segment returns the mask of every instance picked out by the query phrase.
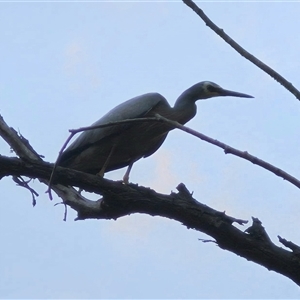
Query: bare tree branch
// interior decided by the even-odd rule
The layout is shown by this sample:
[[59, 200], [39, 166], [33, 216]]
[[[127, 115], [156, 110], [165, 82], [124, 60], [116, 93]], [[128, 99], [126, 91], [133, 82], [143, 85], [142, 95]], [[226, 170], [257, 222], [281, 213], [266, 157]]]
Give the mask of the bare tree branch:
[[168, 123], [174, 127], [186, 132], [199, 138], [202, 140], [221, 148], [224, 149], [225, 154], [232, 154], [239, 157], [249, 161], [267, 170], [289, 182], [300, 189], [300, 181], [296, 178], [286, 172], [275, 166], [269, 163], [250, 154], [246, 151], [242, 151], [232, 147], [224, 143], [217, 140], [211, 138], [188, 127], [180, 124], [180, 123], [165, 118], [157, 114], [156, 116], [161, 119]]
[[290, 248], [293, 252], [294, 253], [298, 255], [300, 258], [300, 247], [292, 242], [290, 241], [288, 241], [280, 236], [278, 236], [279, 241], [285, 246], [288, 248]]
[[21, 177], [17, 176], [13, 176], [12, 178], [15, 183], [19, 186], [26, 188], [31, 193], [32, 197], [32, 205], [35, 206], [36, 204], [36, 197], [40, 196], [39, 195], [35, 190], [30, 187], [28, 183], [32, 180], [30, 179], [26, 181]]
[[261, 159], [250, 154], [246, 151], [241, 151], [215, 139], [209, 137], [201, 133], [181, 124], [176, 121], [171, 120], [164, 117], [156, 113], [155, 117], [145, 118], [128, 119], [94, 126], [83, 127], [78, 129], [74, 129], [68, 130], [72, 133], [70, 135], [59, 152], [59, 154], [54, 166], [49, 182], [47, 191], [52, 199], [51, 192], [51, 186], [54, 174], [57, 166], [58, 166], [61, 155], [68, 143], [75, 134], [84, 131], [128, 123], [144, 122], [148, 121], [159, 122], [164, 122], [170, 125], [170, 127], [176, 128], [181, 130], [194, 136], [204, 141], [214, 145], [223, 149], [225, 154], [232, 154], [239, 157], [249, 161], [265, 169], [289, 182], [298, 188], [300, 188], [300, 182], [298, 179], [279, 168]]
[[[259, 220], [254, 218], [252, 226], [243, 232], [231, 224], [236, 223], [243, 225], [248, 221], [228, 216], [223, 212], [217, 211], [195, 200], [183, 184], [177, 187], [179, 193], [172, 193], [168, 195], [159, 194], [152, 190], [132, 184], [125, 185], [121, 182], [113, 182], [100, 177], [60, 167], [58, 167], [53, 179], [55, 184], [53, 188], [57, 195], [63, 199], [63, 203], [74, 209], [78, 215], [77, 220], [82, 220], [90, 218], [103, 219], [114, 219], [134, 213], [143, 213], [155, 216], [160, 216], [172, 219], [182, 223], [187, 227], [203, 232], [213, 237], [221, 248], [228, 250], [288, 277], [300, 286], [300, 260], [297, 245], [282, 239], [279, 241], [296, 252], [291, 252], [274, 245], [266, 233]], [[33, 151], [28, 141], [24, 142], [12, 128], [8, 127], [1, 117], [0, 128], [0, 133], [21, 158], [0, 156], [0, 179], [6, 176], [37, 178], [43, 183], [48, 184], [51, 173], [54, 165], [45, 162]], [[91, 201], [82, 196], [70, 186], [76, 186], [87, 191], [102, 195], [98, 201]], [[202, 135], [173, 121], [167, 120], [170, 125], [182, 129], [203, 139]], [[160, 115], [155, 117], [165, 121]], [[212, 143], [218, 145], [220, 142], [215, 141]], [[228, 152], [228, 146], [224, 145]]]
[[[29, 144], [28, 140], [21, 136], [19, 136], [15, 130], [7, 125], [4, 120], [0, 114], [0, 135], [10, 146], [15, 152], [22, 160], [31, 162], [42, 161], [41, 156], [37, 154], [33, 147]], [[68, 196], [68, 199], [72, 198], [76, 199], [81, 198], [84, 202], [85, 198], [79, 194], [76, 190], [70, 187], [60, 186], [62, 185], [57, 185], [53, 187], [53, 189], [57, 195], [63, 199], [64, 202]], [[31, 191], [33, 199], [33, 203], [35, 206], [35, 201], [33, 190], [27, 185], [19, 185], [26, 188]], [[43, 179], [39, 178], [40, 181], [48, 185], [48, 180]], [[0, 178], [7, 175], [4, 174], [2, 177], [0, 174]], [[14, 174], [18, 177], [20, 175]]]
[[41, 160], [41, 157], [34, 151], [32, 147], [28, 147], [29, 144], [27, 140], [23, 137], [18, 135], [18, 133], [12, 128], [7, 125], [4, 120], [2, 116], [0, 114], [0, 135], [20, 158], [26, 160]]
[[165, 121], [161, 119], [156, 117], [151, 117], [153, 118], [142, 118], [128, 119], [120, 121], [109, 122], [105, 124], [97, 125], [92, 126], [82, 127], [78, 129], [71, 129], [69, 130], [70, 134], [60, 150], [57, 158], [52, 171], [48, 185], [48, 188], [46, 192], [50, 195], [49, 196], [50, 200], [52, 200], [51, 188], [54, 174], [55, 174], [56, 169], [59, 164], [62, 154], [64, 150], [75, 134], [85, 131], [96, 129], [113, 126], [120, 125], [120, 124], [133, 123], [149, 121], [160, 122], [165, 122]]
[[[70, 189], [66, 188], [64, 203], [74, 209], [78, 215], [77, 220], [94, 219], [117, 219], [123, 216], [138, 213], [164, 217], [180, 222], [185, 226], [205, 233], [214, 238], [219, 247], [229, 251], [288, 277], [300, 286], [300, 257], [298, 252], [291, 252], [275, 245], [270, 239], [258, 219], [253, 219], [253, 225], [244, 232], [236, 228], [232, 223], [244, 224], [248, 221], [228, 216], [224, 212], [220, 212], [200, 203], [192, 197], [190, 192], [181, 183], [178, 187], [179, 192], [168, 195], [157, 193], [151, 189], [132, 184], [125, 185], [121, 182], [115, 182], [93, 175], [64, 168], [58, 166], [54, 183], [75, 186], [103, 196], [97, 201], [85, 200], [77, 194], [69, 198]], [[45, 162], [26, 162], [19, 159], [0, 156], [0, 178], [10, 175], [27, 176], [33, 178], [39, 178], [45, 181], [49, 180], [53, 165]]]
[[[6, 176], [12, 176], [17, 183], [30, 191], [34, 202], [37, 194], [21, 176], [38, 179], [43, 183], [50, 186], [53, 179], [53, 189], [62, 200], [65, 207], [69, 206], [77, 212], [77, 220], [94, 219], [115, 219], [135, 213], [140, 213], [168, 218], [179, 222], [185, 226], [205, 233], [212, 237], [220, 248], [227, 250], [285, 276], [292, 280], [300, 286], [300, 247], [292, 242], [278, 236], [279, 242], [290, 250], [287, 250], [277, 246], [271, 240], [261, 222], [258, 218], [252, 218], [252, 225], [243, 232], [232, 224], [244, 225], [248, 222], [242, 219], [229, 216], [222, 212], [213, 209], [197, 201], [182, 183], [177, 187], [178, 193], [172, 193], [168, 195], [157, 193], [151, 189], [132, 184], [125, 185], [121, 182], [115, 182], [96, 176], [60, 167], [53, 173], [53, 165], [42, 160], [41, 156], [37, 154], [26, 139], [18, 134], [13, 128], [8, 127], [0, 115], [0, 134], [20, 158], [0, 156], [0, 179]], [[278, 168], [247, 153], [236, 149], [204, 135], [178, 123], [157, 115], [156, 118], [127, 120], [105, 125], [83, 128], [73, 132], [61, 149], [55, 167], [61, 154], [69, 141], [76, 132], [128, 122], [140, 122], [145, 121], [165, 122], [174, 128], [182, 130], [223, 149], [227, 153], [236, 155], [262, 167], [279, 176], [300, 188], [300, 181]], [[283, 85], [300, 100], [300, 92], [280, 75], [242, 48], [212, 22], [207, 17], [191, 0], [183, 0], [183, 2], [192, 8], [206, 23], [210, 27], [243, 56], [251, 61]], [[78, 193], [73, 186], [98, 194], [101, 198], [96, 201], [89, 200]], [[64, 220], [67, 211], [65, 210]]]
[[292, 83], [288, 81], [282, 76], [274, 70], [250, 53], [243, 48], [228, 35], [224, 31], [224, 30], [220, 28], [210, 20], [202, 10], [191, 0], [182, 0], [185, 4], [191, 8], [205, 23], [209, 27], [227, 43], [240, 54], [259, 68], [269, 75], [283, 86], [290, 92], [300, 101], [300, 91], [294, 87]]

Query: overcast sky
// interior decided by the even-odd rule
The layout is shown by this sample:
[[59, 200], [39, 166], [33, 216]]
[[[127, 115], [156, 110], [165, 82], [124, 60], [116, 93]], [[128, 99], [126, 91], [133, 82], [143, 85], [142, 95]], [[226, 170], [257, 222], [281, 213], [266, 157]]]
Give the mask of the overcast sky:
[[[300, 102], [267, 75], [244, 59], [210, 30], [195, 13], [180, 1], [149, 2], [110, 1], [72, 3], [0, 3], [1, 68], [0, 77], [0, 112], [8, 124], [21, 132], [47, 161], [54, 162], [61, 147], [68, 135], [68, 129], [88, 126], [121, 102], [146, 92], [159, 92], [173, 104], [178, 96], [186, 89], [199, 81], [210, 80], [225, 88], [254, 95], [254, 99], [230, 98], [217, 98], [197, 102], [198, 114], [187, 126], [267, 161], [300, 178]], [[0, 258], [0, 298], [300, 298], [299, 288], [289, 279], [219, 248], [213, 243], [202, 243], [198, 238], [208, 238], [205, 234], [190, 230], [171, 220], [143, 215], [133, 215], [114, 221], [92, 220], [73, 222], [76, 214], [69, 209], [67, 222], [63, 222], [64, 206], [53, 206], [61, 200], [57, 197], [51, 202], [45, 194], [46, 187], [36, 182], [32, 185], [40, 194], [36, 207], [32, 209], [30, 192], [15, 185], [10, 178], [1, 179], [0, 224], [1, 253]], [[135, 163], [131, 173], [131, 181], [168, 195], [182, 181], [199, 201], [237, 218], [252, 220], [250, 216], [259, 217], [273, 241], [277, 243], [277, 234], [300, 245], [300, 197], [297, 188], [265, 170], [237, 157], [225, 155], [223, 151], [175, 129], [155, 155]], [[296, 86], [300, 87], [299, 70], [300, 34], [300, 3], [250, 2], [197, 2], [213, 21], [246, 49], [278, 71]], [[0, 140], [0, 154], [13, 156], [8, 145]], [[109, 173], [105, 177], [118, 180], [124, 175], [125, 169]]]

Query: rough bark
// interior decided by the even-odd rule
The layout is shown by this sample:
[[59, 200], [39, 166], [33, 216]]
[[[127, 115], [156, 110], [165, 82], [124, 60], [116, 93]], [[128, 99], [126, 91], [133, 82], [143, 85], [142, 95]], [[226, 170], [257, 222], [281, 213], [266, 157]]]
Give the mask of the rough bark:
[[[205, 233], [211, 236], [220, 248], [230, 251], [238, 255], [288, 277], [300, 286], [300, 260], [299, 247], [293, 243], [281, 238], [279, 240], [293, 251], [286, 250], [277, 246], [272, 242], [258, 219], [253, 218], [253, 223], [246, 231], [242, 231], [234, 226], [233, 223], [244, 224], [248, 222], [228, 216], [223, 212], [217, 211], [195, 200], [183, 184], [177, 186], [178, 193], [172, 193], [168, 195], [157, 193], [154, 190], [133, 184], [125, 185], [121, 182], [116, 182], [80, 172], [58, 167], [55, 174], [54, 183], [66, 186], [74, 186], [103, 196], [97, 201], [92, 201], [84, 198], [74, 190], [72, 195], [68, 194], [69, 187], [65, 187], [65, 194], [61, 193], [64, 203], [78, 212], [77, 220], [82, 220], [90, 218], [97, 219], [114, 219], [135, 213], [143, 213], [148, 215], [165, 217], [180, 222], [185, 226]], [[46, 182], [49, 180], [53, 165], [42, 161], [24, 161], [18, 158], [11, 158], [0, 156], [0, 178], [7, 176], [24, 176], [32, 178], [37, 178]]]

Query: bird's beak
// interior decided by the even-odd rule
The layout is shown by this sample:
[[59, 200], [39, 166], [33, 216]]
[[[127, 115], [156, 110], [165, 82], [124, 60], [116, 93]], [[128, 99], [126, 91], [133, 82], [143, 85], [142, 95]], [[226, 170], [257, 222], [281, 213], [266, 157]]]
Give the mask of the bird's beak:
[[246, 94], [237, 92], [224, 89], [221, 88], [219, 91], [219, 95], [222, 96], [231, 96], [235, 97], [250, 98], [254, 98], [253, 96]]

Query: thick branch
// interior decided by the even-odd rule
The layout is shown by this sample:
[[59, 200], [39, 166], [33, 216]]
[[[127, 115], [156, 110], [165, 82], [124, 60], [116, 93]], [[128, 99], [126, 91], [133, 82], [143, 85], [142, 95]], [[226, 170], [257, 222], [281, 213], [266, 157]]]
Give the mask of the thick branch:
[[[88, 218], [105, 219], [114, 219], [135, 213], [143, 213], [151, 215], [164, 217], [178, 221], [188, 227], [205, 233], [214, 238], [220, 247], [259, 264], [288, 277], [300, 286], [300, 260], [298, 252], [291, 252], [279, 247], [272, 243], [258, 219], [254, 219], [253, 225], [247, 229], [247, 233], [241, 231], [232, 225], [233, 221], [242, 224], [246, 222], [228, 216], [224, 213], [217, 211], [195, 200], [182, 184], [178, 187], [179, 193], [172, 193], [168, 195], [159, 194], [150, 189], [131, 184], [125, 185], [120, 182], [114, 182], [95, 176], [76, 171], [58, 167], [54, 179], [54, 183], [76, 186], [103, 196], [99, 201], [84, 200], [79, 197], [65, 198], [65, 203], [77, 211], [79, 220], [83, 220]], [[41, 178], [48, 181], [52, 170], [52, 165], [44, 162], [24, 162], [17, 158], [9, 158], [0, 156], [0, 177], [11, 175], [28, 176], [32, 178]]]

